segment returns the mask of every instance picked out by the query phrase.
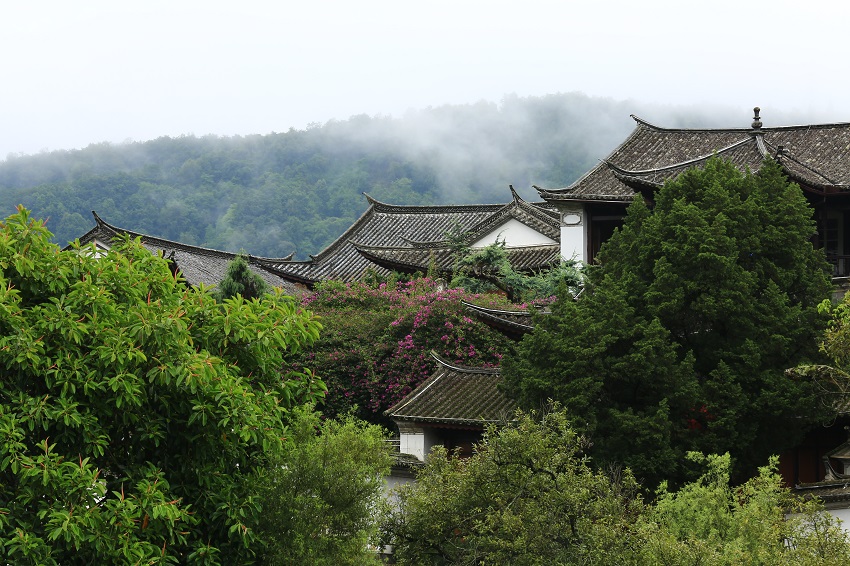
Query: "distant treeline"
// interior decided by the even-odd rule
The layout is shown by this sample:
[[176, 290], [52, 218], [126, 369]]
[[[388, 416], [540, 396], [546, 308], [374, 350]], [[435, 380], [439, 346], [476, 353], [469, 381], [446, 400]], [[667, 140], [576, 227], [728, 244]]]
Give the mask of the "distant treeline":
[[[340, 235], [368, 206], [361, 192], [393, 204], [446, 204], [507, 202], [511, 183], [526, 198], [537, 199], [531, 184], [555, 188], [568, 185], [617, 145], [634, 126], [628, 114], [641, 111], [635, 104], [571, 93], [525, 98], [510, 95], [500, 102], [432, 108], [410, 113], [401, 118], [359, 116], [283, 133], [229, 137], [189, 136], [123, 144], [93, 144], [83, 149], [10, 157], [0, 163], [0, 211], [5, 218], [20, 203], [47, 221], [57, 243], [63, 244], [87, 232], [94, 225], [90, 210], [96, 210], [104, 220], [120, 227], [191, 244], [274, 257], [295, 253], [301, 259], [316, 253]], [[660, 124], [672, 127], [692, 120], [678, 115]]]

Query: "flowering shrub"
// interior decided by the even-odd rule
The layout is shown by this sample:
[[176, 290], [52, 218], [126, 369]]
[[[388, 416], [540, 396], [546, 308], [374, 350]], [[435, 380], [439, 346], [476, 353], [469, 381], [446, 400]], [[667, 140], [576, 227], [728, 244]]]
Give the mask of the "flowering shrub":
[[296, 365], [311, 367], [329, 388], [323, 410], [329, 416], [345, 413], [356, 405], [358, 416], [371, 422], [386, 423], [383, 412], [400, 400], [434, 371], [435, 365], [429, 351], [434, 350], [444, 359], [457, 364], [480, 367], [498, 366], [502, 356], [513, 347], [513, 343], [498, 332], [469, 317], [461, 304], [462, 299], [493, 308], [512, 308], [502, 296], [470, 294], [461, 289], [438, 290], [435, 280], [423, 278], [404, 283], [396, 282], [378, 284], [328, 282], [318, 285], [314, 293], [303, 298], [303, 304], [322, 318], [323, 332], [313, 351], [296, 361]]

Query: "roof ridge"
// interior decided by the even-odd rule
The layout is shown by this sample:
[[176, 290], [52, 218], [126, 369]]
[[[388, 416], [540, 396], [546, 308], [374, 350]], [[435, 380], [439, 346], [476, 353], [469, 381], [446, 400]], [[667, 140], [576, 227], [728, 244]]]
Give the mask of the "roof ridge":
[[489, 374], [494, 375], [502, 373], [500, 368], [486, 368], [474, 367], [456, 364], [451, 363], [439, 356], [436, 351], [432, 350], [430, 352], [431, 357], [440, 365], [461, 373], [480, 374]]
[[[286, 262], [286, 258], [268, 258], [260, 256], [255, 256], [248, 253], [232, 252], [201, 246], [191, 245], [161, 237], [121, 228], [104, 221], [95, 211], [91, 211], [99, 227], [104, 228], [116, 235], [127, 235], [133, 239], [140, 238], [150, 245], [155, 246], [156, 243], [160, 243], [167, 244], [171, 247], [187, 251], [195, 251], [202, 255], [214, 255], [236, 257], [240, 254], [252, 260], [256, 260], [261, 264], [264, 262]], [[289, 254], [288, 258], [291, 258], [293, 254]]]
[[752, 137], [748, 137], [732, 144], [726, 146], [709, 154], [705, 154], [691, 159], [662, 167], [642, 170], [630, 170], [622, 168], [605, 159], [600, 161], [615, 171], [625, 175], [642, 175], [675, 169], [694, 164], [708, 159], [716, 155], [720, 155], [731, 150], [744, 145], [752, 141]]

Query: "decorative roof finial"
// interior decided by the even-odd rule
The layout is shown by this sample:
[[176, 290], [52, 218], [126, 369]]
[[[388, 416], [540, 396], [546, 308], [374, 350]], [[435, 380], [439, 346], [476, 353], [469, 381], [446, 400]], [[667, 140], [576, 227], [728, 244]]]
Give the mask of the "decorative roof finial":
[[755, 107], [753, 108], [754, 114], [753, 122], [751, 127], [754, 129], [761, 129], [762, 125], [759, 114], [760, 113], [760, 109], [759, 107]]

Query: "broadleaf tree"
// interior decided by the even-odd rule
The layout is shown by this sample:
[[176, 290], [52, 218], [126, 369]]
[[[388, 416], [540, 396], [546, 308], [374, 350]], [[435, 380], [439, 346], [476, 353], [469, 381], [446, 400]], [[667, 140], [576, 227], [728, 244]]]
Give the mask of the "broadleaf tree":
[[217, 303], [208, 290], [189, 288], [171, 274], [166, 261], [146, 251], [137, 241], [125, 240], [103, 255], [91, 245], [63, 251], [49, 241], [50, 233], [23, 209], [0, 224], [0, 539], [0, 562], [22, 564], [251, 564], [262, 552], [262, 543], [256, 533], [261, 506], [255, 476], [280, 449], [289, 408], [319, 399], [325, 388], [308, 373], [280, 374], [287, 355], [305, 348], [317, 338], [320, 324], [291, 298], [276, 294], [259, 301], [238, 297]]
[[702, 471], [699, 478], [672, 491], [663, 483], [653, 502], [645, 502], [629, 470], [597, 470], [586, 454], [589, 442], [570, 425], [570, 413], [557, 409], [518, 414], [513, 421], [490, 427], [471, 459], [449, 458], [443, 451], [432, 453], [416, 482], [399, 488], [397, 505], [387, 505], [383, 525], [384, 541], [392, 545], [394, 563], [401, 565], [488, 564], [535, 565], [542, 564], [724, 566], [743, 564], [797, 565], [843, 564], [850, 558], [850, 538], [837, 519], [825, 511], [819, 501], [799, 498], [783, 485], [774, 457], [753, 478], [736, 487], [731, 483], [731, 456], [690, 453], [686, 457]]
[[303, 565], [362, 566], [368, 564], [380, 564], [377, 554], [370, 546], [378, 527], [376, 509], [384, 494], [384, 476], [390, 471], [391, 457], [385, 430], [348, 415], [335, 419], [323, 419], [310, 407], [294, 409], [282, 452], [269, 468], [264, 478], [262, 494], [264, 503], [262, 532], [267, 543], [266, 563], [297, 566]]
[[732, 453], [737, 473], [749, 475], [770, 455], [792, 445], [818, 415], [811, 383], [786, 377], [785, 369], [817, 356], [817, 342], [824, 322], [816, 306], [831, 292], [827, 262], [810, 241], [815, 232], [812, 212], [798, 186], [788, 181], [778, 164], [768, 158], [757, 173], [741, 172], [730, 162], [714, 157], [701, 168], [692, 168], [658, 190], [651, 208], [640, 196], [630, 205], [624, 225], [601, 248], [598, 265], [587, 267], [585, 290], [578, 300], [557, 300], [551, 316], [541, 318], [536, 328], [502, 364], [509, 392], [527, 406], [534, 407], [552, 398], [563, 403], [582, 432], [592, 439], [591, 455], [600, 463], [628, 465], [649, 487], [664, 479], [682, 479], [687, 465], [684, 456], [689, 449], [709, 453]]

